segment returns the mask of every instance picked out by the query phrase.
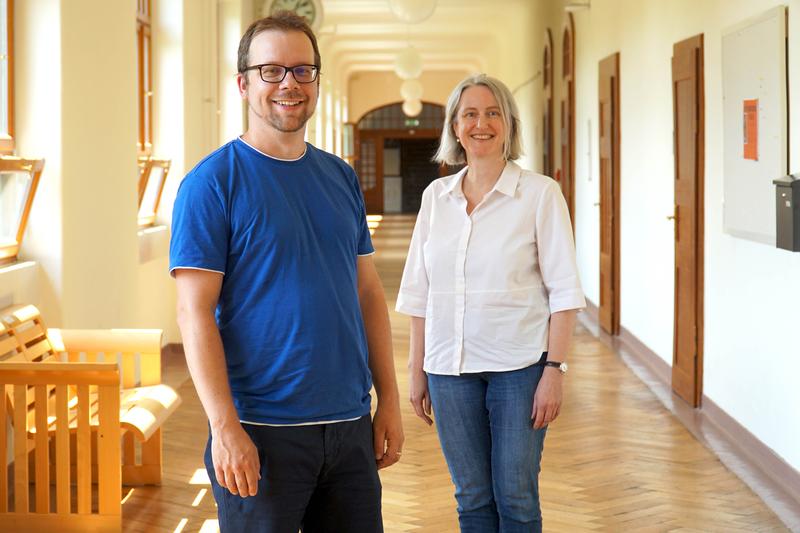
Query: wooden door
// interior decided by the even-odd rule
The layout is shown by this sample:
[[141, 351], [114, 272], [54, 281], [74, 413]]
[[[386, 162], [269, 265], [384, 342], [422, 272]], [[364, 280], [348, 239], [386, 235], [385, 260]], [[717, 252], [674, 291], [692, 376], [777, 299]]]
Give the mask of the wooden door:
[[672, 372], [672, 389], [693, 407], [699, 406], [702, 390], [703, 274], [703, 245], [704, 119], [703, 36], [699, 35], [675, 44], [673, 48], [672, 67], [674, 129], [675, 207], [672, 218], [675, 228], [675, 244], [674, 344]]
[[561, 169], [560, 184], [568, 207], [574, 230], [575, 166], [574, 148], [575, 140], [575, 128], [574, 63], [575, 59], [574, 48], [574, 21], [571, 13], [569, 13], [563, 34], [562, 75], [563, 94], [560, 107], [561, 115], [560, 141], [561, 147]]
[[383, 213], [383, 196], [382, 177], [383, 163], [382, 159], [383, 151], [383, 136], [375, 135], [370, 132], [365, 131], [359, 133], [358, 174], [364, 199], [367, 214], [378, 214]]
[[402, 189], [402, 213], [417, 213], [420, 208], [423, 191], [431, 182], [439, 177], [439, 165], [431, 160], [438, 149], [439, 138], [411, 138], [401, 140], [400, 148], [401, 160], [401, 174], [403, 178]]
[[600, 287], [599, 320], [601, 327], [608, 333], [614, 335], [619, 333], [620, 283], [619, 254], [620, 242], [620, 145], [619, 52], [599, 61], [599, 124], [600, 194]]

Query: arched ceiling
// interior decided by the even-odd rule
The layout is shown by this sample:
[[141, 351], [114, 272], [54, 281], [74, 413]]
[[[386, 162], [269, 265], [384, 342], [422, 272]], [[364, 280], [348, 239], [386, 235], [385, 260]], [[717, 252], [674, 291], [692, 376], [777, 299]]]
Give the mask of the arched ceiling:
[[447, 70], [472, 71], [484, 71], [502, 61], [513, 45], [513, 25], [529, 21], [533, 12], [533, 5], [542, 0], [438, 0], [435, 12], [427, 21], [413, 25], [403, 23], [394, 16], [390, 9], [388, 0], [323, 0], [324, 20], [318, 34], [324, 60], [323, 68], [329, 72], [335, 71], [340, 82], [345, 83], [353, 73], [364, 71], [393, 71], [396, 54], [410, 44], [420, 51], [426, 71]]

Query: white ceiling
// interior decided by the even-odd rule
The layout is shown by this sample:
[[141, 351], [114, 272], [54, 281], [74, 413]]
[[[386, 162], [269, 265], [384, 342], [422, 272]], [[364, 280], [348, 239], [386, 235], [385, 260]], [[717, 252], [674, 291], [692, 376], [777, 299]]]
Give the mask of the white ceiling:
[[419, 24], [411, 25], [401, 22], [390, 11], [388, 0], [323, 0], [323, 23], [318, 34], [326, 67], [335, 69], [345, 81], [355, 71], [393, 70], [395, 57], [400, 50], [410, 43], [421, 52], [426, 71], [441, 70], [464, 70], [471, 71], [486, 70], [489, 63], [509, 48], [502, 42], [509, 39], [509, 28], [520, 19], [528, 19], [532, 16], [534, 4], [544, 0], [438, 0], [436, 10], [429, 19]]

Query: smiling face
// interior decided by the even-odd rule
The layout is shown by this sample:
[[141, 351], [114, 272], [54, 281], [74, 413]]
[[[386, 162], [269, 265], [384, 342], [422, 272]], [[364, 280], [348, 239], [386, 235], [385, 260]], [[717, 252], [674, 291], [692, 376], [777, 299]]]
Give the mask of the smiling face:
[[[238, 75], [240, 95], [248, 102], [251, 128], [268, 129], [283, 133], [304, 133], [305, 126], [315, 109], [319, 92], [319, 78], [314, 82], [302, 84], [297, 82], [291, 72], [287, 72], [285, 78], [280, 83], [267, 83], [262, 80], [257, 68]], [[314, 52], [310, 39], [301, 31], [290, 31], [266, 30], [253, 37], [249, 51], [249, 66], [270, 63], [289, 67], [314, 64]]]
[[491, 90], [484, 85], [476, 85], [466, 88], [462, 93], [458, 109], [453, 125], [454, 133], [465, 150], [468, 164], [470, 160], [503, 158], [504, 154], [505, 126], [500, 107]]

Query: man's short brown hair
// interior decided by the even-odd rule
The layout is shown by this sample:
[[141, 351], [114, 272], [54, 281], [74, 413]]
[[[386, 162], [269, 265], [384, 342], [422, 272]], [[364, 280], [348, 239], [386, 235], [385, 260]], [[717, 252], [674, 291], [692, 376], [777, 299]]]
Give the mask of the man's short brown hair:
[[304, 33], [310, 39], [314, 53], [314, 65], [321, 70], [321, 59], [316, 37], [308, 24], [304, 18], [296, 14], [289, 11], [281, 11], [268, 17], [257, 20], [250, 25], [242, 37], [238, 49], [237, 68], [239, 73], [244, 73], [248, 66], [249, 56], [249, 49], [252, 41], [255, 36], [265, 31], [269, 31], [273, 30], [285, 32], [290, 32], [295, 31]]

